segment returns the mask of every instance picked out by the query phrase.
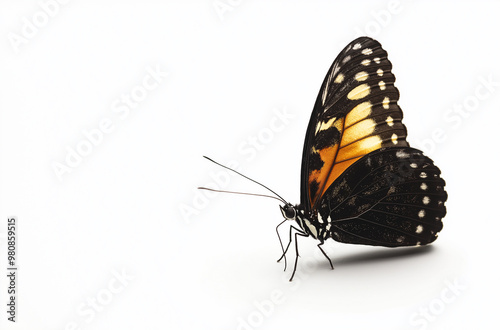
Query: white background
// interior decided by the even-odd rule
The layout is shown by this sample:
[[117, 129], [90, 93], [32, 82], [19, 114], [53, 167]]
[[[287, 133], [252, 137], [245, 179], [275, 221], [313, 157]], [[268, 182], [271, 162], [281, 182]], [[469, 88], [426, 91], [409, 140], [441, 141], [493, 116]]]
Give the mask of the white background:
[[[109, 1], [2, 1], [0, 5], [0, 114], [1, 153], [0, 274], [6, 269], [6, 221], [10, 215], [18, 218], [18, 323], [6, 321], [7, 277], [0, 276], [1, 329], [347, 329], [492, 329], [497, 322], [498, 271], [498, 139], [500, 92], [498, 1], [421, 1], [417, 2], [357, 1]], [[303, 139], [316, 94], [333, 59], [348, 42], [362, 34], [377, 38], [390, 55], [411, 144], [424, 150], [442, 170], [449, 196], [443, 232], [430, 249], [390, 249], [345, 245], [331, 241], [325, 246], [336, 267], [332, 272], [311, 238], [301, 239], [299, 268], [295, 281], [287, 282], [292, 270], [283, 271], [275, 226], [282, 220], [277, 201], [264, 198], [202, 192], [196, 186], [265, 193], [261, 187], [228, 173], [201, 157], [206, 154], [225, 164], [237, 164], [240, 171], [268, 185], [294, 204], [300, 200], [299, 179]], [[134, 109], [122, 102], [121, 96], [135, 94]], [[112, 127], [104, 132], [96, 133], [102, 120]], [[152, 70], [160, 72], [157, 82], [147, 77]], [[68, 156], [79, 150], [86, 156]]]

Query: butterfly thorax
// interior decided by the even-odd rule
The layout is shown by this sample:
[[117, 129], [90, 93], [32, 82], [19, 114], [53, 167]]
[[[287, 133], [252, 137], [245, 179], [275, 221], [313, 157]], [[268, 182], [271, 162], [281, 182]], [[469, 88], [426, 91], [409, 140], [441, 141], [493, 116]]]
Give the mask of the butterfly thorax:
[[306, 213], [300, 205], [296, 205], [298, 206], [294, 207], [296, 211], [296, 215], [295, 219], [300, 228], [307, 234], [318, 240], [322, 242], [331, 236], [331, 223], [326, 221], [326, 219], [322, 219], [320, 213]]

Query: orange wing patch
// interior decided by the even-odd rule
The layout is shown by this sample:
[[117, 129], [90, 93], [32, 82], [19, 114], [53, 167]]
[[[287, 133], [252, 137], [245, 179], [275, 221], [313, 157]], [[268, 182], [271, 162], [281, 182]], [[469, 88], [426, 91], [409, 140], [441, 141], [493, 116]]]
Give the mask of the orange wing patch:
[[[318, 189], [314, 192], [310, 189], [310, 193], [314, 193], [316, 195], [321, 194], [322, 190], [320, 186], [322, 182], [327, 182], [330, 175], [330, 171], [334, 166], [334, 160], [338, 150], [338, 143], [336, 145], [319, 150], [318, 153], [320, 157], [324, 164], [320, 169], [314, 170], [310, 173], [309, 178], [310, 188], [317, 185]], [[316, 200], [312, 200], [313, 194], [310, 194], [312, 203]]]
[[[368, 100], [357, 104], [342, 118], [334, 118], [325, 122], [319, 121], [315, 131], [317, 142], [310, 151], [316, 158], [316, 167], [311, 165], [309, 175], [309, 196], [311, 205], [315, 205], [334, 181], [352, 164], [369, 153], [385, 146], [406, 145], [406, 130], [401, 121], [402, 113], [395, 101], [390, 101], [384, 96], [377, 96], [373, 101]], [[327, 133], [333, 130], [338, 134], [338, 138], [331, 140], [331, 144], [326, 143], [320, 133]]]
[[[376, 123], [371, 119], [366, 119], [342, 129], [340, 126], [341, 138], [340, 143], [316, 151], [324, 164], [320, 169], [312, 171], [309, 176], [310, 187], [318, 186], [315, 192], [310, 190], [311, 202], [313, 206], [317, 199], [321, 197], [328, 188], [349, 166], [362, 157], [372, 151], [381, 148], [382, 142], [381, 137], [371, 134], [375, 131]], [[348, 121], [346, 115], [346, 120], [338, 120], [343, 123]]]

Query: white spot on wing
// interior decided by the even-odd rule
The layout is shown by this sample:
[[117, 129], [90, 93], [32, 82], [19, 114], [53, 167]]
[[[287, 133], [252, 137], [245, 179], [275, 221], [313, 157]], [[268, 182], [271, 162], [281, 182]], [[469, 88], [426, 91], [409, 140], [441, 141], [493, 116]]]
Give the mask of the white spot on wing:
[[367, 79], [369, 75], [368, 74], [367, 72], [363, 71], [362, 72], [358, 72], [355, 76], [355, 79], [358, 81], [363, 81]]
[[354, 50], [360, 49], [361, 48], [361, 44], [360, 43], [356, 43], [353, 47]]
[[344, 79], [344, 75], [341, 73], [339, 73], [335, 79], [334, 82], [337, 83], [341, 83]]
[[348, 93], [347, 97], [351, 100], [355, 100], [360, 99], [370, 94], [370, 86], [367, 84], [362, 84], [356, 87]]
[[331, 127], [335, 121], [336, 119], [336, 117], [334, 117], [332, 118], [326, 122], [320, 122], [321, 124], [317, 130], [316, 134], [321, 131], [325, 130]]
[[399, 158], [409, 158], [410, 156], [410, 155], [402, 150], [398, 150], [396, 153], [396, 156]]
[[397, 134], [393, 133], [392, 137], [391, 138], [391, 142], [392, 140], [393, 144], [397, 144], [398, 142], [398, 138]]
[[428, 205], [430, 202], [430, 198], [428, 196], [424, 196], [423, 200], [422, 201], [424, 205]]
[[380, 59], [381, 58], [377, 57], [373, 59], [376, 64], [380, 64]]
[[368, 66], [370, 64], [370, 60], [368, 59], [363, 60], [361, 63], [363, 66]]
[[372, 49], [368, 48], [366, 48], [362, 50], [362, 54], [367, 55], [369, 55], [373, 53]]
[[389, 105], [390, 101], [389, 97], [385, 97], [382, 103], [384, 109], [389, 109]]
[[415, 231], [417, 234], [422, 233], [423, 229], [423, 226], [422, 225], [418, 225], [416, 228], [416, 231]]
[[378, 84], [381, 90], [385, 90], [386, 88], [385, 82], [384, 81], [380, 81], [379, 84]]
[[420, 210], [418, 213], [419, 218], [424, 218], [426, 213], [425, 214], [425, 210]]
[[383, 70], [379, 68], [377, 71], [378, 76], [383, 76]]
[[389, 115], [386, 119], [386, 121], [387, 125], [392, 127], [394, 125], [393, 118], [390, 116]]
[[420, 187], [422, 191], [423, 190], [427, 190], [428, 187], [426, 183], [422, 183]]

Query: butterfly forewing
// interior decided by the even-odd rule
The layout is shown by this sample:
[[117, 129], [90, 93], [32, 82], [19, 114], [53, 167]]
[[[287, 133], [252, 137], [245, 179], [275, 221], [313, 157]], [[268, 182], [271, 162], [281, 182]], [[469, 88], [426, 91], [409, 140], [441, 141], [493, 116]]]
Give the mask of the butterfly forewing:
[[314, 209], [330, 185], [351, 165], [368, 153], [386, 146], [408, 146], [406, 139], [406, 128], [401, 122], [402, 112], [397, 103], [399, 92], [394, 86], [395, 77], [391, 72], [392, 65], [387, 58], [387, 54], [376, 40], [364, 37], [355, 40], [346, 47], [333, 63], [326, 76], [318, 95], [308, 128], [303, 154], [301, 192], [301, 203], [309, 213]]

